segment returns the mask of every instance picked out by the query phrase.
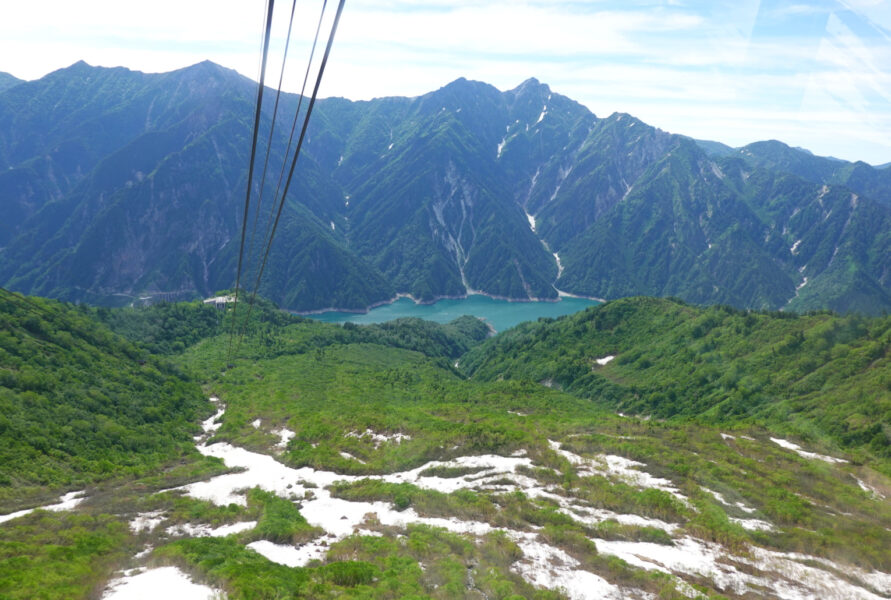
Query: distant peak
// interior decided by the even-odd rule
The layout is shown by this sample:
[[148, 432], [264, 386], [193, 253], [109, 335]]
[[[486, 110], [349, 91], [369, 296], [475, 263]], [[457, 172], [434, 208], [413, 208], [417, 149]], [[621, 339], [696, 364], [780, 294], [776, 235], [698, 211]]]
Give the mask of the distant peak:
[[524, 81], [512, 91], [516, 93], [519, 93], [532, 90], [539, 89], [549, 90], [549, 85], [541, 83], [538, 79], [534, 77], [530, 77]]
[[490, 84], [473, 80], [469, 80], [464, 77], [460, 77], [444, 86], [434, 93], [440, 93], [444, 92], [453, 93], [470, 93], [485, 90], [495, 90]]
[[241, 77], [236, 71], [218, 64], [210, 60], [205, 60], [177, 70], [172, 72], [191, 77], [207, 78], [208, 77], [219, 78], [221, 77], [226, 78], [230, 76]]
[[210, 60], [206, 59], [205, 60], [183, 68], [182, 70], [187, 71], [212, 71], [229, 70], [216, 63]]
[[81, 59], [67, 67], [67, 70], [75, 70], [90, 69], [94, 67]]
[[469, 80], [464, 77], [460, 77], [445, 85], [442, 89], [451, 88], [459, 88], [472, 87], [486, 86], [490, 85], [483, 82], [473, 80]]
[[83, 60], [79, 60], [66, 67], [60, 68], [46, 75], [49, 76], [69, 76], [73, 74], [77, 75], [81, 75], [93, 70], [97, 69]]
[[773, 149], [794, 150], [792, 148], [783, 142], [775, 139], [766, 140], [758, 141], [748, 144], [745, 148], [769, 148]]

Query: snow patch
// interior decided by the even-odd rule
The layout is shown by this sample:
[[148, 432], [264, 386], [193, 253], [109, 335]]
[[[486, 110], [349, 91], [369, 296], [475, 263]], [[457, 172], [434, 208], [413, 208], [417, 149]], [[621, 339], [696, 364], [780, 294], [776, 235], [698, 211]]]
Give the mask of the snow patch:
[[508, 136], [505, 136], [499, 144], [498, 143], [496, 158], [500, 158], [502, 154], [504, 148], [508, 140]]
[[595, 360], [595, 361], [598, 365], [603, 366], [607, 364], [615, 358], [615, 355], [609, 355], [604, 357], [596, 359]]
[[346, 459], [355, 461], [360, 463], [361, 464], [366, 464], [366, 462], [346, 452], [341, 451], [339, 454], [341, 457]]
[[512, 565], [510, 569], [519, 574], [531, 584], [543, 588], [563, 590], [568, 597], [574, 600], [593, 599], [620, 599], [626, 597], [619, 588], [597, 575], [577, 568], [580, 564], [577, 560], [562, 550], [531, 540], [520, 540], [518, 544], [525, 557]]
[[[370, 428], [360, 433], [355, 431], [351, 431], [344, 436], [360, 439], [364, 437], [370, 437], [373, 442], [376, 449], [380, 447], [383, 444], [389, 442], [400, 444], [404, 441], [412, 439], [410, 435], [399, 432], [391, 434], [384, 434], [373, 431]], [[457, 369], [457, 360], [455, 365]]]
[[[635, 542], [595, 540], [599, 552], [616, 556], [634, 566], [648, 570], [656, 570], [669, 573], [680, 573], [708, 578], [714, 583], [719, 590], [743, 594], [747, 588], [746, 581], [749, 577], [730, 565], [717, 560], [724, 554], [719, 546], [706, 544], [687, 537], [680, 540], [675, 540], [674, 546], [669, 546], [646, 542]], [[768, 589], [772, 588], [770, 582], [764, 579], [750, 577]]]
[[0, 523], [2, 523], [24, 516], [38, 509], [52, 511], [56, 512], [70, 510], [74, 508], [85, 499], [84, 495], [85, 491], [81, 490], [67, 493], [60, 497], [59, 502], [55, 504], [26, 509], [4, 515], [0, 515]]
[[207, 586], [194, 583], [187, 575], [175, 567], [161, 567], [142, 571], [125, 573], [123, 577], [111, 581], [101, 599], [106, 600], [152, 600], [158, 598], [175, 598], [179, 600], [213, 600], [221, 597], [219, 592]]
[[637, 461], [614, 455], [598, 455], [591, 459], [585, 458], [571, 452], [561, 449], [561, 445], [553, 440], [549, 440], [550, 447], [566, 458], [572, 464], [578, 468], [577, 473], [581, 476], [603, 475], [608, 477], [613, 476], [629, 484], [642, 488], [651, 488], [660, 489], [673, 495], [683, 502], [687, 502], [686, 497], [682, 495], [670, 480], [655, 477], [648, 473], [637, 469], [646, 465]]
[[247, 547], [257, 552], [271, 561], [289, 567], [303, 567], [313, 560], [322, 560], [327, 552], [328, 548], [327, 534], [313, 542], [302, 545], [298, 547], [274, 543], [266, 540], [261, 540], [250, 543]]
[[275, 445], [276, 448], [282, 449], [286, 448], [289, 441], [294, 438], [296, 434], [292, 431], [284, 427], [279, 430], [272, 431], [273, 434], [278, 435], [280, 439]]
[[192, 524], [188, 523], [175, 525], [167, 528], [166, 533], [173, 536], [194, 537], [224, 537], [232, 534], [250, 530], [257, 526], [257, 521], [248, 521], [225, 525], [215, 528], [209, 525], [203, 524]]
[[537, 125], [538, 124], [542, 122], [547, 113], [547, 105], [546, 103], [543, 107], [541, 112], [535, 124]]
[[735, 507], [742, 511], [750, 514], [756, 512], [756, 509], [748, 506], [741, 502], [732, 503], [727, 500], [723, 495], [718, 492], [703, 487], [702, 489], [710, 494], [717, 500], [721, 503], [727, 506]]
[[[279, 563], [297, 566], [324, 556], [329, 544], [352, 534], [374, 534], [367, 531], [370, 516], [384, 526], [404, 526], [410, 523], [421, 523], [462, 534], [483, 535], [496, 529], [487, 523], [449, 518], [424, 518], [410, 509], [397, 512], [388, 502], [354, 502], [332, 497], [328, 486], [337, 481], [354, 481], [361, 478], [308, 468], [292, 469], [271, 458], [223, 443], [205, 444], [197, 446], [202, 454], [220, 457], [229, 468], [242, 468], [241, 472], [229, 473], [184, 487], [190, 495], [225, 505], [232, 501], [244, 505], [244, 490], [257, 486], [287, 498], [301, 497], [310, 489], [313, 495], [302, 502], [301, 512], [309, 523], [323, 528], [327, 535], [298, 547], [256, 541], [249, 547]], [[615, 555], [641, 568], [710, 579], [719, 589], [739, 594], [758, 594], [770, 589], [777, 597], [795, 600], [810, 598], [879, 598], [873, 594], [833, 574], [838, 571], [865, 582], [875, 590], [891, 589], [891, 576], [878, 572], [864, 572], [815, 557], [778, 553], [754, 547], [748, 556], [732, 556], [722, 547], [686, 537], [669, 546], [648, 543], [596, 540], [600, 552]], [[545, 490], [537, 481], [516, 471], [519, 466], [534, 466], [528, 456], [463, 456], [449, 461], [433, 461], [410, 471], [369, 478], [393, 482], [408, 482], [423, 488], [447, 492], [495, 485], [494, 481], [509, 478], [514, 485], [498, 483], [498, 489], [520, 489], [531, 498], [547, 498], [557, 503], [561, 511], [582, 523], [593, 525], [610, 518], [623, 523], [657, 527], [676, 534], [679, 526], [634, 515], [621, 515], [585, 506], [557, 487]], [[511, 567], [533, 585], [564, 589], [570, 598], [620, 598], [623, 592], [596, 575], [580, 569], [577, 560], [560, 550], [540, 543], [535, 533], [505, 530], [520, 546], [525, 556]], [[561, 449], [559, 442], [549, 441], [552, 448], [578, 467], [579, 474], [599, 472], [622, 478], [636, 485], [664, 489], [685, 500], [668, 480], [657, 478], [638, 469], [644, 464], [620, 456], [602, 455], [588, 459]], [[435, 466], [477, 468], [482, 470], [456, 478], [429, 477], [420, 473]], [[739, 524], [753, 528], [771, 525], [756, 519], [738, 519]], [[800, 564], [803, 560], [827, 566], [828, 570]], [[375, 434], [370, 429], [355, 437]]]
[[754, 531], [773, 531], [774, 527], [772, 524], [766, 521], [757, 519], [745, 519], [732, 517], [728, 517], [730, 521], [738, 524], [747, 530]]
[[220, 420], [225, 412], [225, 407], [221, 407], [214, 415], [202, 422], [202, 428], [205, 434], [210, 434], [216, 432], [221, 427], [222, 423]]
[[557, 265], [558, 271], [557, 279], [559, 279], [562, 275], [564, 268], [562, 264], [561, 260], [557, 252], [554, 252], [553, 255], [555, 259]]
[[257, 418], [252, 423], [253, 428], [258, 429], [261, 425], [261, 419]]
[[847, 460], [811, 452], [803, 450], [800, 446], [786, 440], [771, 437], [770, 440], [776, 444], [782, 447], [793, 451], [804, 458], [815, 459], [831, 463], [847, 463]]
[[871, 486], [859, 478], [853, 475], [851, 475], [857, 482], [859, 487], [864, 491], [868, 493], [875, 498], [881, 499], [885, 499], [885, 495], [880, 492], [875, 488]]
[[790, 249], [790, 253], [794, 255], [798, 255], [798, 248], [802, 240], [800, 240], [800, 239], [796, 241]]
[[150, 532], [162, 522], [164, 521], [164, 511], [159, 510], [140, 514], [129, 523], [130, 528], [132, 532], [137, 534], [143, 531]]

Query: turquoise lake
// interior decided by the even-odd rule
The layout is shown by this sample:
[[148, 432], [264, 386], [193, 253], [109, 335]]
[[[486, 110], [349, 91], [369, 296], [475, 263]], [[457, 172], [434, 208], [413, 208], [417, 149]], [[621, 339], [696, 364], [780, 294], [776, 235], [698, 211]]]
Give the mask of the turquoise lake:
[[322, 321], [336, 323], [351, 322], [359, 324], [379, 323], [403, 317], [416, 317], [441, 323], [445, 323], [463, 315], [472, 315], [483, 319], [499, 332], [505, 330], [525, 321], [535, 320], [541, 317], [556, 317], [577, 312], [600, 303], [594, 300], [564, 297], [558, 302], [512, 302], [494, 299], [481, 295], [471, 295], [466, 298], [440, 300], [433, 304], [417, 304], [406, 298], [399, 299], [392, 303], [375, 308], [366, 313], [353, 313], [333, 311], [307, 316]]

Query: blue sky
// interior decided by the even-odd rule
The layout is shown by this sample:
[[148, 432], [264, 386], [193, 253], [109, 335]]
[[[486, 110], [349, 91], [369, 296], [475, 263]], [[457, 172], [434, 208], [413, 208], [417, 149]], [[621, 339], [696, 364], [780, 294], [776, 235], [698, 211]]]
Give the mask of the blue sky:
[[[778, 139], [820, 154], [880, 164], [891, 161], [891, 3], [887, 0], [824, 0], [793, 2], [783, 0], [537, 1], [348, 0], [321, 94], [363, 99], [387, 95], [420, 95], [462, 76], [508, 89], [533, 76], [605, 117], [615, 111], [630, 113], [662, 129], [737, 146], [761, 139]], [[156, 0], [149, 4], [115, 0], [45, 1], [5, 3], [0, 12], [0, 69], [30, 80], [82, 58], [91, 64], [128, 67], [146, 71], [167, 71], [209, 58], [256, 79], [264, 0]], [[293, 76], [285, 84], [293, 90], [320, 1], [300, 0]], [[279, 0], [276, 20], [280, 43], [290, 3]]]

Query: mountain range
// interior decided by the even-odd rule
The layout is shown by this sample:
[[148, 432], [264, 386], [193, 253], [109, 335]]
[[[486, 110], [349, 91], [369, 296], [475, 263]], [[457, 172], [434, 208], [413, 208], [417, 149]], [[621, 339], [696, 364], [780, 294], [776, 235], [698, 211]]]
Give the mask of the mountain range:
[[[817, 156], [773, 140], [736, 148], [667, 133], [620, 112], [602, 119], [533, 78], [504, 93], [485, 83], [460, 79], [418, 98], [385, 98], [356, 102], [334, 97], [318, 101], [260, 292], [280, 305], [294, 310], [361, 309], [405, 293], [422, 302], [478, 292], [514, 300], [557, 299], [562, 292], [608, 299], [634, 295], [673, 296], [695, 303], [722, 303], [744, 308], [878, 312], [891, 308], [891, 170]], [[0, 77], [0, 197], [4, 202], [0, 233], [0, 285], [23, 292], [99, 304], [127, 304], [139, 298], [188, 299], [233, 287], [237, 265], [256, 83], [209, 61], [163, 75], [95, 67], [79, 62], [32, 82]], [[272, 136], [270, 168], [247, 271], [250, 282], [290, 127], [279, 122]], [[299, 97], [285, 93], [279, 111], [292, 115]], [[261, 120], [264, 134], [271, 128], [271, 102]]]

